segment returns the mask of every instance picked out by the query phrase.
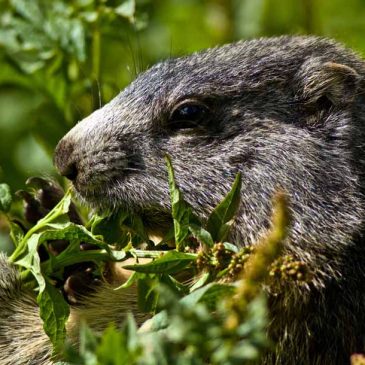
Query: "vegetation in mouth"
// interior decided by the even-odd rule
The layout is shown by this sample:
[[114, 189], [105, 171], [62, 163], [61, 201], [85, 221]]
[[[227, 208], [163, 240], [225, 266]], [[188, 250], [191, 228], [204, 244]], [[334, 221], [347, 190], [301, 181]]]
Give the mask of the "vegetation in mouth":
[[[286, 195], [280, 191], [274, 198], [274, 209], [271, 228], [265, 237], [255, 245], [240, 248], [226, 241], [239, 204], [241, 179], [238, 174], [231, 190], [203, 225], [185, 200], [175, 181], [171, 160], [167, 158], [173, 225], [164, 239], [158, 244], [149, 241], [141, 218], [119, 211], [107, 216], [94, 215], [88, 219], [77, 211], [69, 190], [64, 194], [51, 182], [38, 178], [29, 180], [34, 189], [34, 195], [24, 191], [18, 193], [25, 202], [24, 221], [10, 216], [11, 194], [5, 183], [0, 186], [0, 208], [8, 216], [12, 238], [16, 247], [9, 259], [18, 266], [24, 283], [38, 292], [37, 300], [45, 331], [53, 343], [55, 355], [71, 364], [149, 364], [166, 363], [207, 364], [242, 364], [255, 362], [270, 345], [265, 333], [267, 321], [266, 301], [262, 283], [279, 291], [284, 285], [310, 285], [311, 273], [307, 266], [293, 257], [283, 254], [283, 243], [286, 238], [290, 219]], [[78, 305], [78, 294], [85, 295], [108, 279], [108, 263], [116, 261], [121, 262], [135, 257], [135, 264], [123, 265], [132, 272], [129, 279], [118, 291], [137, 283], [139, 309], [152, 317], [138, 329], [131, 315], [121, 328], [108, 327], [102, 335], [92, 333], [86, 326], [81, 329], [80, 349], [76, 349], [67, 344], [66, 323], [72, 305]], [[150, 258], [150, 262], [142, 264], [137, 261], [142, 258]]]

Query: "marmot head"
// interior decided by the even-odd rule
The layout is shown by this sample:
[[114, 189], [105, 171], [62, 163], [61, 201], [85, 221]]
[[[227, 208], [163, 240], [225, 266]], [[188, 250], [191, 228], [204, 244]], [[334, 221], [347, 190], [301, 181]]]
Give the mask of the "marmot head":
[[109, 103], [76, 125], [59, 143], [56, 149], [54, 161], [60, 173], [71, 180], [79, 196], [92, 205], [103, 208], [126, 208], [146, 215], [151, 221], [169, 211], [170, 203], [164, 155], [171, 156], [178, 184], [188, 201], [204, 218], [228, 191], [238, 171], [242, 173], [242, 202], [237, 225], [238, 236], [247, 242], [256, 239], [263, 228], [267, 227], [271, 198], [276, 189], [283, 188], [290, 194], [294, 219], [293, 233], [299, 236], [317, 234], [318, 238], [323, 227], [340, 227], [341, 234], [348, 236], [360, 222], [362, 206], [353, 148], [355, 135], [362, 135], [363, 131], [356, 130], [357, 120], [365, 117], [364, 107], [360, 110], [358, 99], [363, 82], [364, 63], [351, 52], [328, 40], [312, 37], [279, 37], [235, 43], [159, 63], [139, 76], [136, 80]]

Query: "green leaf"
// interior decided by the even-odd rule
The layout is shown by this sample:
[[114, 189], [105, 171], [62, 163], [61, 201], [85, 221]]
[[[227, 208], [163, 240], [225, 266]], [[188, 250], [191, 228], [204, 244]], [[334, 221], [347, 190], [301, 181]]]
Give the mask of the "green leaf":
[[13, 221], [9, 221], [10, 229], [10, 236], [15, 246], [16, 248], [24, 237], [24, 233], [22, 228], [17, 223]]
[[162, 274], [160, 278], [160, 283], [164, 284], [176, 295], [180, 298], [189, 293], [189, 291], [188, 286], [183, 284], [176, 280], [173, 276], [165, 274]]
[[127, 314], [126, 321], [121, 329], [116, 329], [113, 325], [108, 327], [103, 334], [99, 345], [96, 350], [98, 360], [98, 364], [118, 365], [121, 364], [136, 364], [142, 352], [140, 341], [137, 330], [137, 326], [131, 314]]
[[37, 26], [41, 24], [44, 19], [43, 18], [42, 13], [39, 7], [39, 3], [38, 1], [16, 0], [11, 0], [11, 5], [15, 8], [18, 13], [30, 22]]
[[127, 364], [126, 360], [128, 359], [128, 352], [125, 345], [126, 336], [124, 332], [117, 330], [114, 325], [110, 325], [104, 332], [99, 345], [96, 350], [98, 360], [98, 364], [109, 364], [113, 365], [120, 364]]
[[89, 365], [93, 364], [97, 364], [97, 360], [96, 349], [98, 345], [98, 341], [96, 336], [84, 321], [83, 323], [82, 321], [80, 329], [80, 343], [79, 348], [80, 356], [83, 361], [82, 364]]
[[172, 214], [174, 226], [175, 242], [177, 250], [181, 250], [183, 246], [183, 242], [187, 236], [189, 232], [189, 225], [191, 213], [191, 208], [185, 200], [184, 201], [183, 195], [178, 188], [175, 182], [174, 170], [173, 169], [170, 157], [166, 156], [165, 158], [167, 166], [170, 193]]
[[214, 243], [214, 242], [211, 235], [208, 231], [203, 228], [199, 226], [194, 224], [190, 224], [189, 228], [191, 233], [192, 233], [195, 238], [204, 245], [208, 247], [213, 247]]
[[133, 272], [132, 275], [130, 275], [127, 281], [119, 287], [114, 290], [117, 290], [131, 287], [138, 279], [142, 278], [144, 274], [139, 273], [135, 272]]
[[166, 310], [164, 310], [156, 314], [145, 322], [144, 323], [142, 327], [142, 331], [158, 331], [167, 328], [169, 325], [169, 318], [167, 313]]
[[[51, 274], [55, 275], [65, 267], [82, 262], [87, 262], [92, 261], [98, 263], [108, 261], [120, 261], [126, 257], [125, 251], [112, 251], [109, 246], [87, 231], [85, 227], [69, 222], [65, 223], [49, 223], [44, 225], [43, 228], [48, 228], [48, 230], [41, 231], [40, 233], [35, 233], [28, 238], [23, 240], [25, 245], [23, 251], [17, 257], [15, 263], [20, 266], [30, 270], [38, 283], [40, 292], [44, 291], [45, 281], [43, 275], [47, 275]], [[67, 240], [69, 244], [66, 249], [56, 256], [51, 255], [49, 259], [41, 264], [38, 253], [38, 248], [44, 243], [51, 240]], [[80, 243], [82, 242], [94, 244], [96, 248], [100, 249], [80, 251]]]
[[134, 20], [136, 8], [136, 4], [135, 0], [125, 0], [121, 5], [116, 8], [115, 9], [115, 13], [130, 20], [132, 23]]
[[46, 283], [44, 278], [41, 272], [40, 259], [38, 252], [38, 249], [42, 235], [40, 234], [33, 234], [27, 242], [27, 254], [20, 259], [14, 262], [19, 266], [23, 267], [31, 271], [37, 282], [39, 286], [39, 292], [41, 292], [45, 289]]
[[156, 276], [150, 276], [146, 275], [142, 278], [139, 278], [137, 287], [138, 297], [138, 308], [143, 312], [153, 312], [156, 308], [158, 301], [159, 293], [154, 289], [157, 287], [158, 283]]
[[45, 289], [39, 293], [37, 300], [38, 306], [39, 304], [40, 316], [43, 321], [43, 327], [46, 333], [49, 337], [56, 351], [60, 351], [63, 347], [66, 336], [66, 322], [70, 313], [68, 304], [66, 302], [61, 292], [48, 282], [46, 282]]
[[210, 283], [194, 291], [188, 295], [181, 299], [181, 303], [186, 305], [193, 306], [199, 302], [203, 302], [208, 303], [217, 302], [219, 298], [232, 294], [235, 290], [234, 285], [228, 284]]
[[[47, 274], [54, 273], [68, 266], [83, 262], [87, 262], [92, 261], [98, 263], [106, 261], [118, 261], [123, 260], [126, 256], [125, 251], [119, 251], [111, 250], [109, 246], [88, 231], [82, 226], [70, 222], [63, 224], [49, 224], [46, 226], [53, 229], [42, 232], [39, 244], [49, 240], [67, 240], [69, 244], [66, 249], [56, 256], [51, 256], [50, 259], [42, 263], [42, 269]], [[80, 242], [94, 244], [95, 246], [95, 250], [90, 250], [80, 251]]]
[[190, 292], [192, 292], [200, 288], [205, 285], [210, 281], [212, 277], [211, 273], [207, 272], [205, 272], [201, 274], [201, 275], [198, 279], [190, 289]]
[[121, 223], [127, 218], [127, 213], [120, 211], [119, 212], [112, 214], [108, 216], [100, 217], [102, 216], [94, 216], [93, 221], [91, 227], [91, 232], [95, 235], [99, 235], [103, 236], [105, 242], [109, 244], [113, 244], [118, 243], [121, 239], [122, 231], [121, 227]]
[[133, 234], [138, 236], [141, 240], [141, 242], [148, 242], [149, 239], [144, 227], [144, 225], [141, 217], [135, 214], [129, 214], [127, 218], [126, 220], [125, 218], [124, 224], [131, 230]]
[[240, 249], [238, 246], [234, 245], [231, 243], [227, 242], [223, 242], [225, 249], [226, 249], [232, 252], [237, 253], [241, 250]]
[[[57, 221], [61, 217], [65, 215], [68, 211], [71, 203], [71, 191], [69, 190], [58, 204], [43, 218], [38, 221], [36, 225], [31, 228], [25, 235], [11, 256], [9, 261], [13, 262], [17, 261], [20, 257], [24, 255], [27, 250], [28, 241], [34, 233], [39, 232], [43, 230], [52, 222]], [[48, 238], [53, 239], [52, 236]]]
[[146, 264], [127, 265], [122, 268], [134, 271], [144, 273], [152, 273], [171, 274], [176, 273], [180, 271], [188, 266], [195, 261], [197, 256], [193, 254], [184, 253], [173, 250], [166, 252], [162, 257], [158, 258], [151, 262]]
[[215, 310], [218, 304], [221, 300], [223, 298], [225, 298], [234, 294], [236, 290], [236, 289], [233, 285], [229, 284], [212, 283], [208, 289], [204, 293], [199, 300], [200, 303], [205, 303], [209, 309], [210, 310]]
[[238, 209], [240, 202], [241, 176], [239, 172], [236, 177], [231, 190], [226, 196], [221, 203], [218, 204], [209, 217], [207, 223], [207, 229], [210, 233], [212, 237], [215, 242], [221, 242], [225, 240], [229, 232], [230, 227], [233, 219]]
[[3, 183], [1, 184], [0, 185], [0, 211], [7, 213], [10, 209], [12, 201], [12, 198], [10, 188], [7, 184]]

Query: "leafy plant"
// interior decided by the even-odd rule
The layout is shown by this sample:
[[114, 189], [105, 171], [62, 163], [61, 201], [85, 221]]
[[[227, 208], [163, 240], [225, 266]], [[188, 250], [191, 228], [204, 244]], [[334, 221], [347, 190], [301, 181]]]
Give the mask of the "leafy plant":
[[[235, 180], [231, 190], [203, 225], [186, 202], [175, 181], [171, 160], [167, 158], [174, 230], [176, 249], [166, 251], [141, 249], [139, 245], [145, 234], [141, 220], [136, 226], [138, 218], [121, 211], [103, 217], [95, 215], [84, 226], [72, 203], [70, 191], [44, 216], [23, 232], [21, 228], [26, 225], [12, 220], [8, 213], [11, 200], [8, 188], [2, 185], [0, 199], [2, 210], [7, 214], [12, 227], [12, 235], [16, 248], [10, 258], [20, 269], [24, 284], [38, 291], [37, 301], [44, 324], [44, 329], [52, 341], [55, 353], [61, 354], [66, 338], [65, 326], [69, 313], [69, 307], [60, 290], [58, 283], [64, 281], [64, 272], [73, 265], [92, 261], [96, 273], [102, 271], [105, 262], [145, 257], [151, 258], [150, 263], [125, 265], [124, 268], [133, 272], [128, 281], [121, 286], [125, 288], [136, 282], [138, 288], [137, 293], [140, 310], [152, 314], [151, 318], [138, 330], [131, 315], [121, 328], [110, 327], [101, 335], [92, 334], [86, 326], [81, 329], [79, 350], [68, 347], [65, 353], [68, 362], [78, 364], [119, 364], [125, 361], [131, 364], [222, 364], [234, 364], [251, 363], [269, 346], [265, 335], [266, 317], [266, 302], [262, 290], [262, 283], [272, 280], [296, 280], [298, 285], [308, 279], [305, 266], [288, 256], [281, 258], [282, 243], [286, 236], [289, 217], [284, 194], [279, 194], [276, 199], [273, 226], [266, 238], [255, 247], [240, 248], [219, 239], [227, 238], [239, 204], [240, 174]], [[41, 194], [19, 193], [26, 201], [26, 212], [28, 217], [42, 215], [42, 207], [61, 195], [55, 186], [41, 179], [31, 178], [31, 182], [41, 188]], [[60, 251], [55, 253], [52, 248], [54, 242], [66, 242]], [[82, 250], [84, 244], [91, 245], [91, 249]], [[281, 270], [285, 261], [288, 270]]]

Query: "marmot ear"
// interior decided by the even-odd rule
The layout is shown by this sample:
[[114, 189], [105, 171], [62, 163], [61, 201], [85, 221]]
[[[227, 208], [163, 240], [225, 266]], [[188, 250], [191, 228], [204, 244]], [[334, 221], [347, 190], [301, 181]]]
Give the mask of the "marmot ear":
[[359, 86], [360, 78], [359, 74], [351, 67], [339, 63], [331, 62], [325, 62], [320, 58], [311, 58], [304, 63], [296, 75], [296, 79], [298, 87], [296, 97], [300, 100], [309, 105], [325, 100], [327, 104], [338, 105], [346, 105], [351, 103], [354, 99]]

